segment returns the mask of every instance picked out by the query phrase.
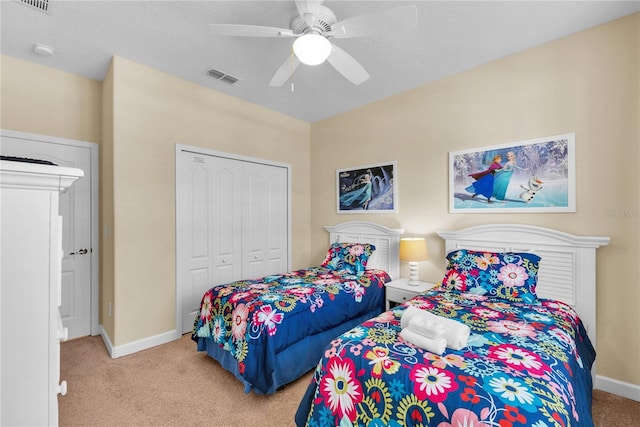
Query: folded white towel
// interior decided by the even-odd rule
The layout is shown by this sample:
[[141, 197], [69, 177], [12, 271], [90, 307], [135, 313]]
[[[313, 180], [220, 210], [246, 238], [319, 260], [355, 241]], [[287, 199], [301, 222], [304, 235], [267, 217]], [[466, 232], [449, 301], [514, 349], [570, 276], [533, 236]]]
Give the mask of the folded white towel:
[[400, 335], [404, 340], [416, 346], [436, 354], [441, 355], [444, 351], [447, 345], [446, 339], [442, 338], [429, 338], [421, 335], [407, 328], [401, 330]]
[[470, 328], [466, 325], [453, 319], [442, 317], [426, 311], [424, 312], [427, 317], [432, 319], [436, 322], [445, 326], [445, 333], [443, 337], [447, 342], [447, 347], [455, 350], [459, 350], [467, 346], [467, 342], [470, 335]]
[[467, 342], [470, 335], [470, 328], [466, 325], [453, 319], [442, 317], [425, 310], [422, 310], [413, 306], [409, 306], [402, 315], [401, 320], [401, 328], [409, 328], [412, 319], [417, 317], [430, 325], [429, 330], [436, 330], [440, 326], [444, 328], [444, 333], [442, 336], [446, 341], [447, 347], [455, 350], [459, 350], [467, 346]]
[[426, 312], [426, 311], [420, 309], [414, 306], [408, 306], [403, 313], [401, 317], [401, 327], [404, 328], [408, 328], [410, 322], [413, 317], [422, 315], [422, 314]]
[[446, 330], [445, 326], [430, 319], [425, 316], [420, 315], [416, 315], [411, 318], [409, 322], [408, 329], [419, 334], [428, 338], [442, 338], [445, 334]]

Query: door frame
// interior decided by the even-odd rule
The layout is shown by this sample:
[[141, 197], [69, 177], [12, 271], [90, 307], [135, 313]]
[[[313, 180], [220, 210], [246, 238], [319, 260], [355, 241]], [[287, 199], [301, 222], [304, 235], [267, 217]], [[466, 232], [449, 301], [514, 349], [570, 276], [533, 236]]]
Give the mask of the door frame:
[[44, 142], [86, 148], [90, 149], [91, 173], [91, 190], [90, 201], [91, 211], [90, 215], [91, 229], [90, 236], [92, 249], [91, 256], [91, 336], [100, 335], [99, 314], [99, 262], [100, 258], [99, 219], [99, 145], [96, 143], [44, 135], [0, 129], [0, 136], [10, 138]]
[[176, 330], [178, 337], [182, 335], [182, 293], [180, 277], [180, 269], [181, 265], [178, 254], [182, 247], [182, 243], [178, 231], [178, 222], [181, 218], [178, 211], [178, 202], [179, 180], [181, 179], [178, 158], [184, 153], [205, 155], [247, 162], [267, 165], [285, 168], [287, 172], [287, 270], [291, 269], [291, 246], [292, 238], [291, 234], [292, 224], [291, 208], [292, 200], [291, 165], [286, 163], [241, 155], [199, 147], [176, 143], [175, 148], [175, 226], [175, 269], [176, 299], [175, 314], [176, 312]]

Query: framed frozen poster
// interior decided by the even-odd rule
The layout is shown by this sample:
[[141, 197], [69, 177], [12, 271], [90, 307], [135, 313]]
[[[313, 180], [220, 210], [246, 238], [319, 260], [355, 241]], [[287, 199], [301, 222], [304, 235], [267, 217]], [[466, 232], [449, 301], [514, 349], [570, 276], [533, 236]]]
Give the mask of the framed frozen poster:
[[338, 169], [336, 181], [337, 207], [337, 213], [397, 213], [396, 161], [392, 162], [360, 166], [352, 168]]
[[575, 212], [575, 135], [571, 133], [468, 150], [449, 153], [449, 204], [451, 213], [540, 212]]

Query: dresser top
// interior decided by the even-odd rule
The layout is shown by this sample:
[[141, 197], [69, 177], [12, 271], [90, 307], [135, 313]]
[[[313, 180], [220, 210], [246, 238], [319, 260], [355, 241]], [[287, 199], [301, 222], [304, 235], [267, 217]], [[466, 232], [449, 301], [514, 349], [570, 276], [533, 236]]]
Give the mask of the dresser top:
[[61, 191], [65, 189], [78, 179], [84, 176], [84, 172], [80, 169], [33, 163], [5, 160], [0, 160], [0, 187], [4, 189], [9, 188], [23, 188], [56, 191]]

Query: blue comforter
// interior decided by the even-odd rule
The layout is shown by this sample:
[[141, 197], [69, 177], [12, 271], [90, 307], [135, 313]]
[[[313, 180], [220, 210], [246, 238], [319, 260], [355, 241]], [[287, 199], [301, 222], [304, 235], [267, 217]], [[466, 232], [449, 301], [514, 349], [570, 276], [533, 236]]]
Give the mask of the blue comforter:
[[[461, 426], [592, 426], [591, 410], [592, 380], [590, 370], [595, 358], [595, 352], [578, 316], [570, 306], [557, 301], [541, 300], [534, 304], [509, 303], [495, 297], [431, 290], [343, 334], [328, 346], [296, 414], [297, 426], [436, 426], [440, 427]], [[440, 356], [412, 346], [399, 336], [401, 315], [409, 304], [445, 317], [455, 318], [472, 328], [468, 346], [458, 351], [448, 349]]]
[[[253, 390], [259, 393], [273, 393], [280, 384], [278, 378], [285, 378], [289, 381], [313, 368], [320, 357], [321, 349], [333, 338], [353, 326], [353, 320], [363, 321], [362, 316], [373, 317], [384, 310], [384, 284], [391, 279], [386, 272], [379, 270], [368, 270], [360, 277], [342, 274], [324, 267], [318, 266], [279, 275], [268, 276], [257, 280], [244, 280], [216, 286], [205, 293], [193, 327], [192, 339], [198, 343], [198, 350], [206, 350], [245, 384], [246, 391]], [[282, 360], [282, 354], [287, 354], [293, 375], [277, 373], [274, 377], [274, 371], [288, 364]], [[323, 341], [314, 354], [308, 355], [315, 344], [310, 343], [315, 339]], [[309, 366], [300, 367], [301, 359], [310, 358]], [[300, 352], [288, 351], [297, 344], [301, 346]]]

